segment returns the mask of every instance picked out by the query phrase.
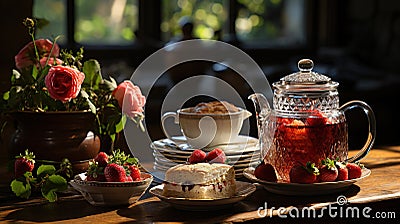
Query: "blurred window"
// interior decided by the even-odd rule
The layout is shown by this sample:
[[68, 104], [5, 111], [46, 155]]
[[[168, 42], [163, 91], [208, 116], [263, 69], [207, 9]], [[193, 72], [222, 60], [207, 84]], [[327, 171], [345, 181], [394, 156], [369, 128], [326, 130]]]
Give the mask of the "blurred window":
[[195, 26], [193, 32], [194, 36], [205, 39], [217, 39], [216, 35], [217, 32], [227, 31], [226, 25], [228, 13], [229, 5], [227, 0], [172, 0], [163, 2], [161, 27], [160, 28], [163, 34], [162, 38], [166, 41], [176, 36], [181, 35], [181, 24], [187, 21], [183, 20], [190, 20]]
[[[181, 34], [180, 26], [183, 18], [189, 18], [194, 24], [194, 36], [206, 39], [219, 39], [226, 40], [234, 38], [253, 48], [269, 46], [280, 47], [297, 46], [307, 44], [306, 11], [307, 0], [166, 0], [157, 2], [133, 0], [39, 0], [34, 2], [33, 16], [40, 18], [44, 18], [50, 21], [49, 25], [38, 31], [38, 37], [46, 37], [63, 34], [60, 43], [76, 43], [84, 45], [108, 46], [117, 45], [124, 46], [133, 44], [137, 33], [141, 33], [146, 40], [153, 40], [161, 42], [166, 42]], [[145, 7], [139, 7], [141, 3]], [[75, 15], [73, 19], [71, 15]]]
[[46, 19], [50, 23], [46, 24], [42, 24], [39, 28], [40, 28], [36, 33], [37, 38], [47, 38], [51, 37], [55, 38], [56, 36], [61, 35], [60, 40], [59, 38], [58, 43], [66, 43], [67, 41], [66, 37], [67, 31], [67, 17], [66, 0], [40, 0], [38, 1], [34, 1], [33, 13], [34, 17]]
[[[224, 39], [231, 38], [229, 27], [234, 27], [237, 39], [247, 44], [254, 45], [265, 45], [284, 46], [300, 44], [304, 44], [306, 35], [305, 32], [305, 4], [304, 0], [239, 0], [235, 1], [221, 0], [170, 0], [163, 3], [163, 14], [161, 26], [163, 40], [168, 40], [173, 37], [181, 34], [180, 21], [182, 17], [187, 17], [191, 19], [195, 26], [194, 35], [200, 38], [211, 39], [216, 39], [220, 36]], [[231, 12], [230, 7], [235, 7], [237, 15], [227, 15]]]
[[76, 0], [76, 27], [75, 38], [76, 42], [86, 44], [119, 44], [121, 45], [132, 44], [135, 37], [134, 32], [138, 27], [138, 6], [136, 0]]
[[281, 46], [304, 44], [306, 35], [305, 30], [305, 13], [304, 0], [238, 0], [239, 6], [238, 15], [235, 21], [236, 32], [238, 39], [244, 42]]
[[[74, 0], [75, 18], [70, 21], [74, 21], [73, 40], [67, 40], [85, 45], [132, 45], [135, 38], [135, 32], [138, 28], [138, 0]], [[56, 34], [63, 34], [64, 38], [59, 41], [66, 42], [65, 38], [69, 37], [67, 29], [67, 0], [41, 0], [34, 3], [34, 16], [40, 18], [44, 18], [50, 22], [49, 26], [43, 29], [38, 31], [38, 36], [48, 36]]]

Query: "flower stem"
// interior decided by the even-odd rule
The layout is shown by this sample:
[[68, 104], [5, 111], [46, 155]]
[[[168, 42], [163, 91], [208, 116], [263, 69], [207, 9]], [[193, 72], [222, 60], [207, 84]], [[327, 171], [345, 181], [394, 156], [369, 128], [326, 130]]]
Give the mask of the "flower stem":
[[[50, 57], [52, 54], [57, 41], [60, 37], [61, 36], [57, 36], [54, 40], [52, 46], [51, 51], [50, 49], [49, 58], [48, 56], [45, 64], [44, 66], [45, 68], [48, 64], [51, 57]], [[43, 69], [44, 68], [40, 67], [41, 68], [40, 77], [39, 75], [38, 81], [41, 81], [45, 76], [45, 74], [43, 74]], [[39, 65], [39, 66], [41, 66], [40, 62]], [[38, 54], [37, 57], [39, 57]], [[36, 48], [36, 45], [35, 46]], [[37, 51], [36, 52], [37, 54]]]
[[34, 48], [35, 54], [36, 59], [40, 66], [39, 60], [40, 61], [39, 55], [35, 41], [35, 35], [34, 37], [35, 31], [35, 29], [37, 21], [35, 19], [27, 18], [26, 18], [23, 23], [28, 29], [28, 33], [29, 33], [32, 39], [33, 44]]

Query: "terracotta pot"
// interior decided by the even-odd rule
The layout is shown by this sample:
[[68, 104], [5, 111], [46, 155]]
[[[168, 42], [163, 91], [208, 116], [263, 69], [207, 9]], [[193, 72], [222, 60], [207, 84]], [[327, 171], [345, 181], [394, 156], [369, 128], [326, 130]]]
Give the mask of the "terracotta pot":
[[59, 162], [64, 158], [68, 158], [73, 165], [74, 171], [79, 172], [85, 170], [88, 164], [88, 160], [95, 157], [100, 150], [100, 138], [92, 132], [95, 122], [95, 115], [89, 112], [16, 112], [12, 114], [17, 122], [17, 129], [11, 141], [10, 148], [16, 155], [28, 149], [35, 154], [37, 160], [47, 160]]

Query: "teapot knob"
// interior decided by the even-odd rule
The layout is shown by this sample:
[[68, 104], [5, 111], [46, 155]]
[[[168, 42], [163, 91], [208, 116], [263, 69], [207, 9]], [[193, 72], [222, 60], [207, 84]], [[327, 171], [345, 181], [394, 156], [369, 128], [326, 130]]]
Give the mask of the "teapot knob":
[[309, 72], [313, 69], [314, 65], [313, 61], [310, 59], [301, 59], [298, 63], [298, 67], [301, 72]]

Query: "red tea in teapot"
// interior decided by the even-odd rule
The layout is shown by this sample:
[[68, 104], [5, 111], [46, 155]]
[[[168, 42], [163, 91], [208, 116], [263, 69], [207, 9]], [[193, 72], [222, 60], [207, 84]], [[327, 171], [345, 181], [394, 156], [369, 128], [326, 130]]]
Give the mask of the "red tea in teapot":
[[277, 117], [275, 122], [273, 136], [271, 146], [264, 155], [265, 162], [272, 164], [275, 168], [281, 180], [289, 182], [289, 172], [294, 163], [298, 162], [305, 164], [309, 161], [317, 164], [325, 158], [338, 159], [343, 162], [347, 157], [347, 149], [348, 143], [347, 130], [347, 126], [344, 119], [340, 119], [330, 115], [329, 118], [320, 112], [316, 111], [311, 113], [313, 115], [306, 118], [285, 118]]
[[[309, 59], [303, 59], [298, 62], [299, 71], [285, 76], [272, 84], [273, 89], [272, 108], [269, 100], [262, 93], [255, 93], [249, 96], [254, 104], [256, 112], [261, 154], [264, 161], [273, 165], [276, 170], [280, 180], [290, 182], [289, 173], [294, 163], [300, 162], [305, 165], [309, 161], [318, 165], [322, 159], [327, 158], [350, 162], [358, 161], [367, 155], [373, 145], [376, 134], [376, 123], [374, 114], [370, 106], [363, 101], [353, 100], [339, 106], [338, 82], [334, 81], [329, 77], [313, 71], [314, 63]], [[356, 108], [362, 109], [368, 120], [368, 138], [364, 145], [355, 156], [347, 158], [348, 146], [347, 125], [345, 112]]]

